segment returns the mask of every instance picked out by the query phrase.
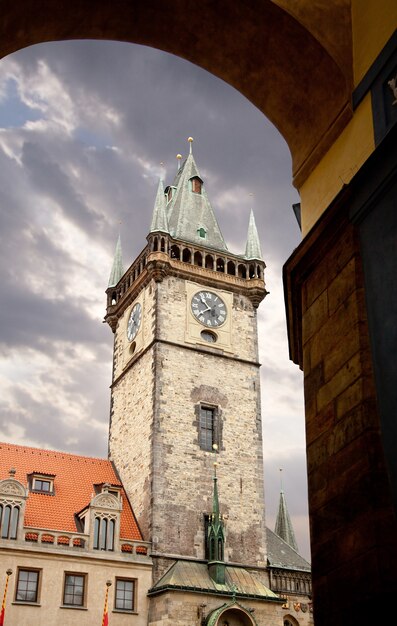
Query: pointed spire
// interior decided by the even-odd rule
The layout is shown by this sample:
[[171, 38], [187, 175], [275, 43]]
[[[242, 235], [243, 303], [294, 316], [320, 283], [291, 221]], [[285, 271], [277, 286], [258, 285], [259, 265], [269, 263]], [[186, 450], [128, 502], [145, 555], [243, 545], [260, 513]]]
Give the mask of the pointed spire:
[[254, 216], [253, 210], [251, 209], [249, 221], [248, 232], [247, 237], [245, 257], [249, 259], [263, 260], [259, 238]]
[[158, 232], [158, 231], [167, 233], [169, 232], [168, 223], [166, 212], [166, 203], [163, 182], [160, 178], [154, 207], [150, 231], [151, 232]]
[[279, 536], [282, 539], [292, 548], [298, 553], [298, 546], [295, 537], [295, 535], [292, 524], [289, 514], [283, 490], [280, 490], [280, 496], [279, 507], [275, 527], [275, 534]]
[[219, 524], [220, 520], [219, 507], [219, 501], [217, 484], [217, 480], [216, 469], [217, 465], [218, 464], [214, 463], [213, 490], [213, 505], [212, 518], [214, 522], [214, 523]]
[[178, 170], [173, 183], [174, 191], [171, 201], [167, 204], [167, 213], [169, 229], [171, 236], [184, 241], [206, 246], [221, 251], [226, 251], [227, 247], [208, 197], [201, 177], [198, 170], [192, 151], [192, 138], [189, 137], [190, 150], [186, 159]]
[[109, 279], [108, 287], [112, 287], [116, 285], [124, 274], [124, 270], [122, 260], [121, 238], [119, 234], [116, 246], [114, 258], [112, 267]]
[[213, 501], [212, 512], [210, 516], [208, 530], [208, 540], [209, 552], [208, 567], [211, 578], [217, 583], [224, 584], [225, 580], [224, 547], [225, 540], [224, 537], [223, 522], [219, 507], [219, 502], [216, 471], [217, 463], [214, 461], [213, 492]]

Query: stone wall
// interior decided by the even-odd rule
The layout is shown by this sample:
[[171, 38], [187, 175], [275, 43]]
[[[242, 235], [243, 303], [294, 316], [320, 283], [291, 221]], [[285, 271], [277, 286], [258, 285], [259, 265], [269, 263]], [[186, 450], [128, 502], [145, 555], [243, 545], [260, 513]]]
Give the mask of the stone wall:
[[155, 553], [167, 553], [204, 558], [204, 514], [212, 511], [212, 483], [214, 454], [200, 449], [198, 437], [197, 411], [201, 402], [216, 407], [222, 432], [220, 449], [217, 455], [221, 512], [226, 515], [226, 559], [253, 565], [266, 565], [265, 542], [262, 436], [259, 371], [257, 352], [256, 311], [247, 297], [230, 295], [230, 350], [226, 353], [212, 345], [184, 343], [190, 306], [185, 281], [177, 277], [168, 276], [160, 283], [151, 282], [142, 294], [143, 314], [142, 335], [135, 338], [139, 349], [128, 362], [124, 355], [129, 346], [124, 337], [128, 309], [119, 321], [115, 339], [115, 355], [110, 436], [110, 451], [130, 499], [145, 539], [152, 540]]
[[362, 605], [363, 591], [370, 583], [373, 594], [377, 587], [379, 595], [388, 587], [388, 536], [393, 537], [394, 516], [390, 506], [387, 479], [383, 456], [379, 420], [371, 361], [361, 260], [357, 231], [348, 222], [323, 248], [323, 256], [313, 263], [302, 284], [302, 351], [305, 380], [305, 397], [312, 552], [312, 565], [316, 622], [323, 624], [350, 624], [359, 622], [359, 615], [367, 623], [369, 612], [376, 609]]

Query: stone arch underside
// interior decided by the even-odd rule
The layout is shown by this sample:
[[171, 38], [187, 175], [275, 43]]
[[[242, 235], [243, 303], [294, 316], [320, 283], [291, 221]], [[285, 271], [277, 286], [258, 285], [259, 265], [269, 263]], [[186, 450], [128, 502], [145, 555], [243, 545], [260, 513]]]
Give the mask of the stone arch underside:
[[351, 116], [350, 96], [351, 84], [350, 0], [339, 0], [331, 3], [327, 0], [313, 0], [304, 7], [296, 0], [276, 0], [280, 6], [270, 0], [234, 0], [233, 4], [226, 0], [202, 0], [199, 4], [194, 0], [174, 0], [171, 6], [166, 0], [112, 0], [3, 0], [0, 24], [0, 58], [19, 49], [42, 42], [77, 39], [105, 39], [136, 43], [152, 47], [174, 54], [192, 62], [214, 74], [236, 88], [270, 119], [284, 137], [291, 151], [295, 184], [299, 187]]

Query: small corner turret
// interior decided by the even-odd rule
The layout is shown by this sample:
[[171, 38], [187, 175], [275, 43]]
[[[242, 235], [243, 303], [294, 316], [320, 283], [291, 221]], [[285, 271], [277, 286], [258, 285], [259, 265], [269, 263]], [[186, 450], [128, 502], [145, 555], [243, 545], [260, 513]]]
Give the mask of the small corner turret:
[[123, 266], [122, 257], [121, 238], [119, 234], [116, 246], [114, 258], [108, 284], [108, 288], [114, 287], [119, 281], [124, 274], [124, 270]]
[[212, 513], [210, 514], [208, 528], [208, 570], [211, 577], [217, 584], [225, 584], [225, 579], [224, 544], [225, 544], [224, 527], [222, 515], [220, 513], [216, 471], [217, 463], [214, 461], [213, 490], [213, 502]]

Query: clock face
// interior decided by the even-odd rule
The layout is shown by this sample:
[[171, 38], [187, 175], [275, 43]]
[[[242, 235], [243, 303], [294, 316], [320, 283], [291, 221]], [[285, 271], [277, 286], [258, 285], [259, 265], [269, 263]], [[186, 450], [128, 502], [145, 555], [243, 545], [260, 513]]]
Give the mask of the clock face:
[[140, 326], [141, 320], [141, 311], [142, 311], [140, 303], [136, 303], [133, 307], [130, 313], [127, 326], [127, 339], [131, 342], [135, 338]]
[[196, 319], [202, 324], [207, 327], [215, 328], [221, 326], [226, 321], [227, 313], [226, 305], [220, 296], [210, 291], [199, 291], [192, 297], [191, 306], [192, 312]]

